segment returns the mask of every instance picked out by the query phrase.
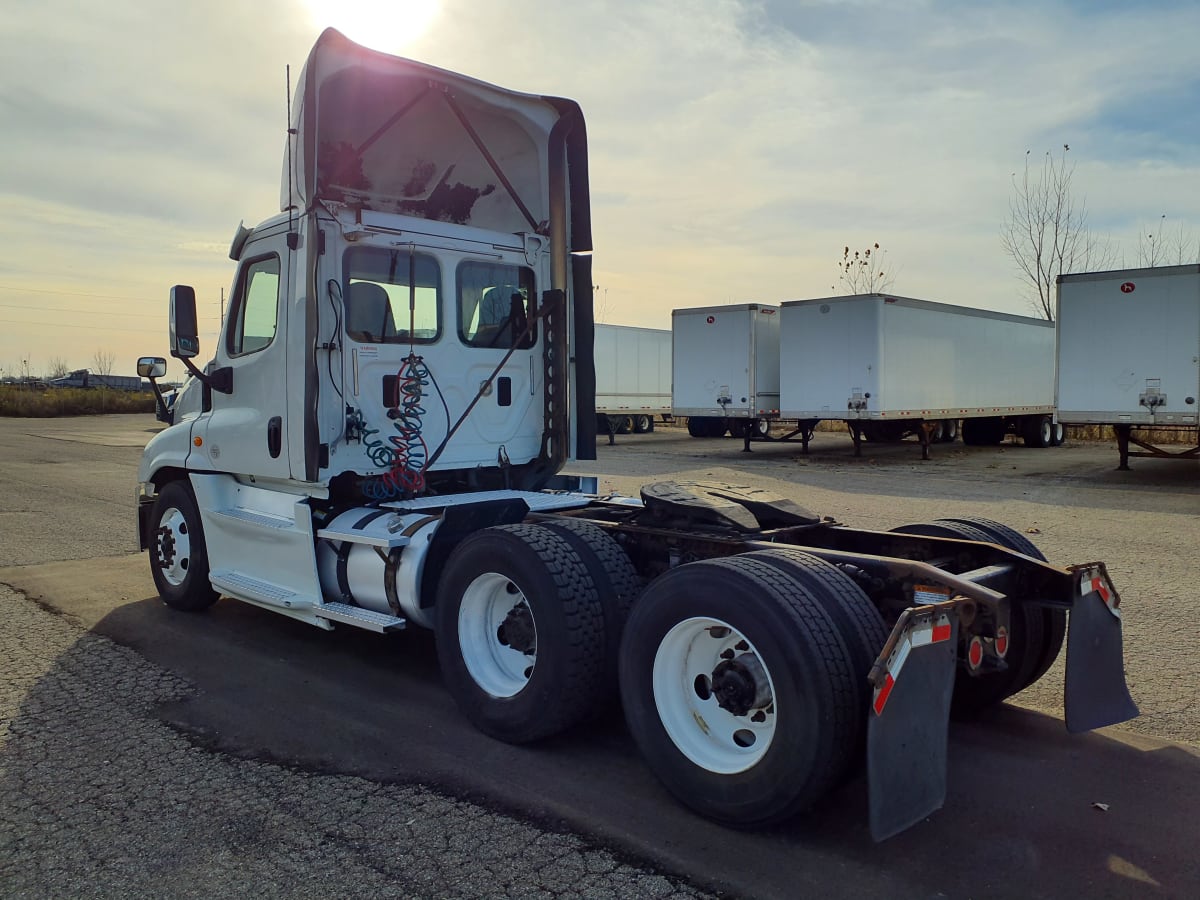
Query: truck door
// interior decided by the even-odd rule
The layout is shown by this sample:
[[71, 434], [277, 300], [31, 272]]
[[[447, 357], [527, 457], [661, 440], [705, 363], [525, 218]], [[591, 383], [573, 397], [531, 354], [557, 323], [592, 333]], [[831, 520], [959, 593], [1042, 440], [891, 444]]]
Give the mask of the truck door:
[[537, 291], [533, 269], [501, 261], [467, 260], [459, 263], [456, 273], [458, 339], [466, 347], [460, 402], [469, 402], [478, 386], [488, 378], [510, 349], [516, 348], [495, 379], [493, 388], [474, 409], [468, 425], [455, 439], [455, 457], [494, 464], [500, 447], [513, 463], [525, 463], [537, 456], [543, 428], [541, 350], [544, 328], [541, 322], [535, 322]]
[[251, 241], [243, 251], [219, 345], [215, 355], [215, 367], [229, 367], [232, 371], [232, 394], [212, 391], [211, 412], [200, 419], [195, 433], [204, 440], [192, 453], [205, 454], [214, 470], [266, 478], [288, 478], [289, 470], [287, 415], [289, 395], [293, 392], [286, 368], [287, 302], [291, 257], [282, 232]]

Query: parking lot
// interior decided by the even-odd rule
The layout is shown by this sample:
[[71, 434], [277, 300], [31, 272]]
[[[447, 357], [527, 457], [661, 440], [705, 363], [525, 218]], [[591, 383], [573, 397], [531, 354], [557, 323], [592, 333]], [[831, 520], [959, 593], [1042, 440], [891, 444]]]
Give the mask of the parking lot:
[[599, 476], [602, 490], [633, 494], [648, 480], [701, 477], [765, 487], [856, 527], [883, 529], [949, 515], [984, 515], [1024, 531], [1055, 564], [1104, 560], [1122, 597], [1128, 682], [1143, 716], [1123, 727], [1068, 737], [1061, 725], [1061, 661], [1042, 681], [982, 721], [952, 725], [947, 808], [903, 835], [876, 846], [866, 833], [865, 784], [853, 781], [804, 818], [765, 833], [730, 832], [681, 809], [648, 774], [616, 716], [531, 748], [503, 746], [476, 733], [460, 718], [439, 682], [431, 635], [416, 631], [389, 638], [342, 629], [329, 634], [229, 600], [198, 616], [173, 613], [159, 603], [133, 534], [133, 485], [140, 448], [158, 426], [149, 415], [68, 420], [0, 420], [0, 585], [6, 625], [0, 675], [0, 888], [6, 896], [98, 895], [437, 896], [973, 896], [1194, 896], [1200, 889], [1195, 807], [1200, 803], [1200, 671], [1196, 555], [1200, 542], [1200, 464], [1141, 459], [1119, 473], [1114, 445], [1071, 442], [1060, 448], [937, 446], [927, 462], [916, 444], [868, 445], [857, 459], [845, 434], [819, 432], [807, 457], [797, 444], [758, 444], [746, 455], [737, 441], [692, 439], [679, 427], [620, 437], [571, 471]]

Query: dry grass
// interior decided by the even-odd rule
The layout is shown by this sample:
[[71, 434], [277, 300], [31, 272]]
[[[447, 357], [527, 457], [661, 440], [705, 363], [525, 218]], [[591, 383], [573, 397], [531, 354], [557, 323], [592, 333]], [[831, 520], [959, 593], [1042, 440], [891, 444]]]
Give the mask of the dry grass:
[[64, 388], [45, 389], [18, 385], [0, 385], [0, 416], [44, 418], [121, 413], [153, 413], [155, 409], [155, 396], [148, 392], [132, 392], [101, 388], [90, 389]]

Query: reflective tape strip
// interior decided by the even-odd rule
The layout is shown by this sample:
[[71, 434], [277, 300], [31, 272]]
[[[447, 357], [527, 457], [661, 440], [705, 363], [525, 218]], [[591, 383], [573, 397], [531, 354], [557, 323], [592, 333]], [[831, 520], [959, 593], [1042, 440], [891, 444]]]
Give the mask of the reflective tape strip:
[[873, 706], [876, 715], [880, 715], [885, 705], [895, 683], [895, 680], [889, 671], [886, 677], [883, 685], [876, 690]]
[[898, 642], [887, 664], [885, 681], [875, 689], [872, 706], [876, 716], [881, 714], [911, 650], [915, 647], [921, 647], [950, 640], [952, 633], [952, 626], [948, 615], [943, 613], [925, 619], [918, 624], [907, 629]]
[[1114, 616], [1121, 618], [1120, 611], [1118, 607], [1119, 599], [1107, 578], [1101, 574], [1090, 574], [1096, 570], [1084, 570], [1079, 583], [1080, 596], [1085, 596], [1091, 593], [1097, 593], [1102, 601]]

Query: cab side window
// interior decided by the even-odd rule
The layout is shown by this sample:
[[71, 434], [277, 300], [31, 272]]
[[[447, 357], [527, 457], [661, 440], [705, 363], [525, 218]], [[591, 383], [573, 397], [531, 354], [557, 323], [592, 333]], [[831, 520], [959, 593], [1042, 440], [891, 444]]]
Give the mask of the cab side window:
[[277, 328], [280, 275], [279, 258], [273, 255], [248, 262], [242, 270], [233, 306], [228, 341], [228, 352], [233, 356], [253, 353], [266, 347], [273, 341]]

